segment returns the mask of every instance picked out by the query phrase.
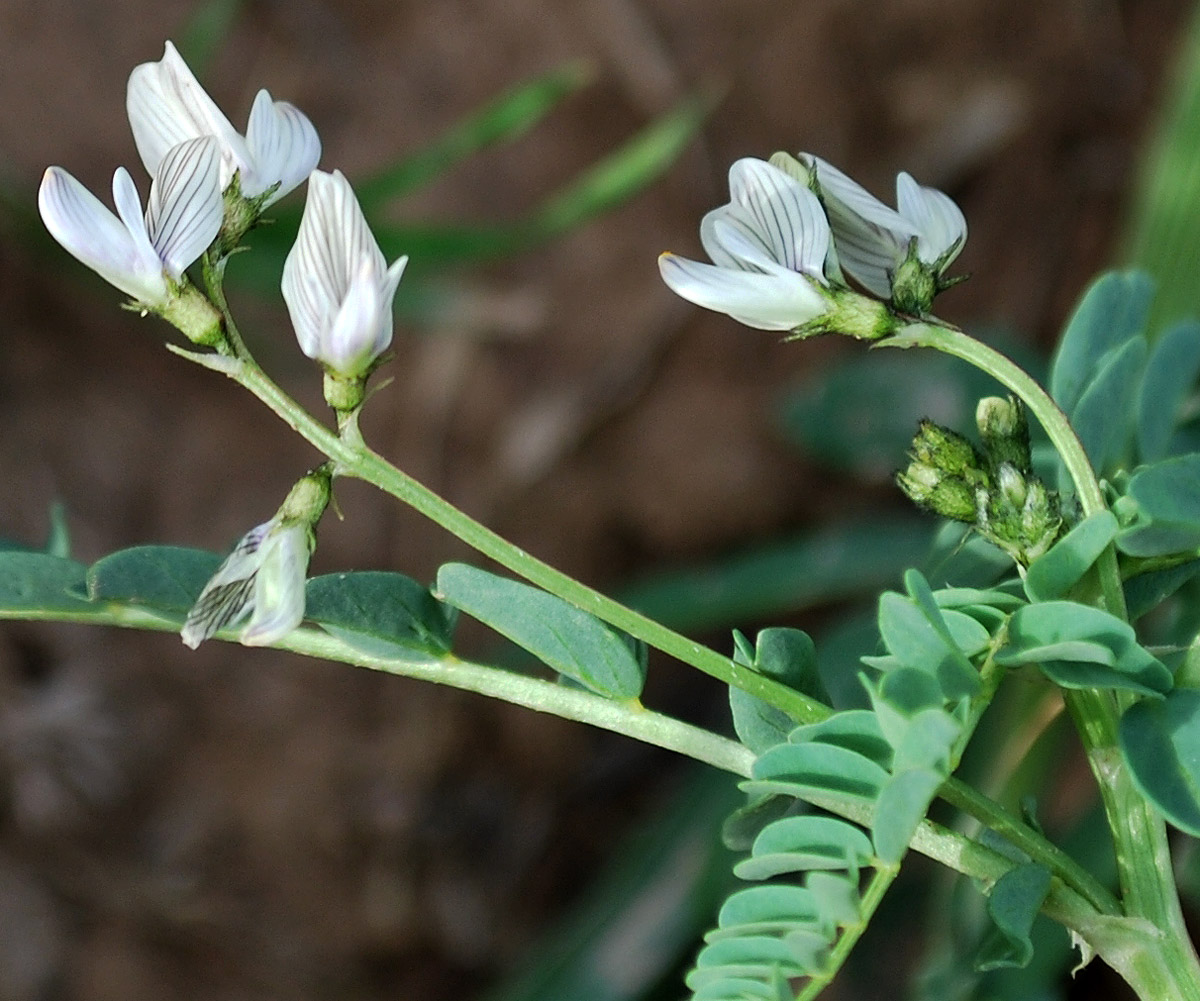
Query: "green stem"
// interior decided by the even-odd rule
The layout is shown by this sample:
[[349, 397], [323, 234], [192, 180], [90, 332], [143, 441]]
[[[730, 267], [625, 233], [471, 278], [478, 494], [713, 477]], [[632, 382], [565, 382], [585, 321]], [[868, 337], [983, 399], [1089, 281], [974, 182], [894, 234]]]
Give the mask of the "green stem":
[[[322, 630], [299, 627], [274, 646], [303, 655], [450, 686], [615, 732], [689, 757], [738, 776], [749, 777], [755, 754], [740, 743], [677, 719], [647, 709], [636, 700], [618, 701], [557, 683], [459, 659], [449, 654], [435, 660], [406, 660], [369, 655]], [[108, 601], [75, 610], [0, 610], [0, 620], [9, 619], [70, 622], [176, 633], [180, 624], [140, 607]], [[235, 638], [236, 630], [215, 637], [228, 640]]]
[[[1104, 494], [1078, 437], [1066, 416], [1040, 384], [1006, 356], [955, 328], [935, 323], [915, 322], [906, 326], [895, 336], [876, 342], [876, 346], [901, 348], [928, 347], [959, 358], [990, 375], [1017, 395], [1043, 427], [1061, 459], [1074, 485], [1084, 517], [1107, 509]], [[1112, 614], [1125, 619], [1126, 607], [1114, 550], [1110, 545], [1097, 563], [1105, 606]]]
[[188, 352], [177, 352], [224, 373], [239, 382], [310, 443], [335, 462], [337, 475], [360, 478], [401, 500], [484, 555], [537, 586], [659, 650], [727, 684], [734, 685], [775, 705], [799, 722], [815, 722], [828, 716], [830, 710], [819, 702], [747, 668], [625, 606], [583, 584], [516, 547], [384, 459], [358, 439], [344, 440], [312, 417], [252, 363], [244, 359], [235, 364]]
[[[353, 475], [373, 483], [412, 506], [472, 546], [528, 580], [688, 664], [770, 702], [800, 722], [818, 722], [833, 713], [828, 707], [739, 665], [583, 585], [520, 550], [469, 517], [367, 448], [360, 438], [341, 439], [304, 410], [252, 363], [242, 359], [235, 360], [173, 349], [189, 359], [225, 374], [247, 388], [294, 430], [335, 462], [338, 475]], [[1033, 859], [1045, 865], [1102, 912], [1112, 910], [1113, 898], [1082, 868], [1056, 846], [982, 794], [953, 777], [946, 782], [938, 795], [1004, 835]]]
[[[1200, 965], [1184, 924], [1170, 857], [1165, 824], [1159, 812], [1137, 791], [1119, 748], [1117, 730], [1121, 707], [1111, 692], [1083, 690], [1063, 692], [1098, 783], [1113, 837], [1125, 914], [1146, 921], [1161, 934], [1135, 951], [1133, 958], [1117, 966], [1144, 997], [1200, 998]], [[1107, 508], [1103, 492], [1083, 448], [1067, 418], [1044, 389], [1009, 359], [959, 330], [939, 324], [918, 322], [906, 326], [897, 336], [879, 342], [880, 347], [930, 347], [962, 359], [989, 374], [1017, 395], [1042, 425], [1072, 479], [1084, 518]], [[1115, 616], [1128, 617], [1114, 548], [1110, 544], [1097, 562], [1095, 572], [1103, 605]], [[1165, 993], [1153, 992], [1168, 985]]]

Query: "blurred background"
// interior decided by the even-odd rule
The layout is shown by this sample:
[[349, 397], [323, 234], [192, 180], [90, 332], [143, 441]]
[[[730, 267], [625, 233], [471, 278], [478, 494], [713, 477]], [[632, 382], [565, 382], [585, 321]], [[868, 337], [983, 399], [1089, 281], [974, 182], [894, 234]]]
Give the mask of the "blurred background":
[[[305, 110], [323, 138], [322, 168], [380, 182], [370, 213], [389, 254], [414, 258], [398, 296], [396, 356], [363, 418], [367, 439], [393, 461], [526, 549], [727, 649], [729, 628], [784, 622], [815, 629], [829, 616], [829, 598], [888, 581], [928, 540], [890, 482], [916, 418], [973, 406], [954, 381], [875, 371], [869, 399], [896, 400], [899, 432], [857, 407], [843, 368], [866, 352], [832, 340], [792, 346], [676, 300], [659, 281], [655, 258], [664, 248], [699, 258], [699, 217], [727, 197], [725, 171], [735, 158], [783, 149], [819, 152], [888, 201], [898, 169], [945, 190], [964, 208], [972, 234], [956, 268], [974, 277], [939, 300], [939, 315], [1039, 358], [1094, 272], [1146, 252], [1147, 191], [1186, 76], [1190, 5], [1182, 0], [975, 3], [719, 0], [243, 2], [4, 0], [0, 19], [0, 536], [38, 543], [60, 501], [78, 560], [149, 541], [223, 550], [271, 513], [316, 455], [245, 392], [163, 350], [169, 328], [118, 309], [119, 296], [49, 241], [33, 212], [38, 181], [48, 163], [66, 167], [106, 200], [114, 167], [127, 164], [146, 190], [123, 109], [127, 73], [174, 39], [239, 130], [258, 87]], [[210, 643], [192, 654], [173, 636], [6, 623], [0, 631], [0, 1000], [523, 998], [555, 997], [527, 958], [550, 929], [592, 929], [595, 998], [680, 997], [677, 970], [716, 900], [706, 846], [733, 793], [642, 746], [459, 693], [270, 652]], [[336, 492], [344, 519], [326, 518], [312, 570], [395, 568], [427, 582], [441, 562], [471, 554], [382, 495], [345, 483]], [[277, 291], [279, 255], [303, 202], [299, 192], [280, 204], [278, 228], [250, 235], [262, 251], [231, 263], [231, 298], [251, 347], [275, 379], [317, 410], [321, 381], [297, 348]], [[530, 127], [434, 167], [400, 197], [385, 179], [491, 102], [539, 79], [557, 96]], [[725, 693], [692, 673], [654, 662], [648, 703], [720, 727]], [[666, 883], [605, 867], [633, 831], [661, 847]], [[895, 997], [895, 982], [866, 972], [835, 996]], [[683, 908], [690, 916], [660, 949], [652, 939]], [[486, 657], [490, 640], [467, 633], [467, 649]], [[831, 579], [812, 586], [816, 553]], [[624, 149], [611, 175], [594, 168]], [[1194, 271], [1196, 250], [1170, 259]], [[664, 831], [663, 802], [679, 824]]]

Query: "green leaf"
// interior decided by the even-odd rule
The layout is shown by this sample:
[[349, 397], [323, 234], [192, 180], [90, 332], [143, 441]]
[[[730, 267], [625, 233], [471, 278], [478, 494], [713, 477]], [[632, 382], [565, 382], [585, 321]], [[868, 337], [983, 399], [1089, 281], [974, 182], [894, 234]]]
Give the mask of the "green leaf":
[[[981, 625], [968, 616], [953, 612], [937, 613], [937, 621], [931, 621], [928, 611], [911, 598], [892, 592], [884, 592], [879, 601], [879, 631], [885, 644], [902, 666], [925, 671], [937, 679], [947, 699], [952, 700], [973, 695], [979, 688], [978, 674], [964, 653], [959, 641], [975, 650], [986, 646], [989, 638]], [[950, 616], [954, 617], [954, 629], [962, 633], [961, 637], [951, 634]]]
[[459, 162], [495, 143], [513, 140], [530, 130], [564, 99], [588, 83], [594, 76], [594, 69], [587, 62], [575, 61], [553, 69], [504, 93], [456, 124], [437, 140], [380, 172], [356, 184], [356, 192], [365, 212], [371, 214], [386, 202], [400, 197], [438, 178]]
[[[801, 630], [789, 628], [771, 628], [759, 632], [751, 657], [747, 657], [748, 644], [740, 633], [735, 633], [736, 661], [801, 692], [823, 701], [828, 699], [817, 672], [815, 649], [811, 638]], [[795, 722], [788, 715], [759, 698], [730, 685], [729, 698], [735, 731], [742, 742], [757, 754], [786, 739]]]
[[1141, 467], [1130, 478], [1127, 493], [1136, 503], [1138, 519], [1119, 534], [1117, 546], [1128, 555], [1150, 557], [1187, 552], [1200, 547], [1200, 454], [1192, 453]]
[[977, 970], [983, 971], [1007, 967], [1025, 968], [1033, 957], [1033, 947], [1030, 936], [1034, 921], [1049, 891], [1051, 880], [1050, 871], [1037, 863], [1025, 863], [1007, 872], [996, 881], [988, 897], [987, 909], [994, 925], [993, 933], [985, 940], [976, 963]]
[[910, 840], [928, 811], [931, 802], [946, 777], [932, 770], [910, 769], [891, 776], [882, 789], [876, 805], [871, 832], [876, 854], [885, 863], [898, 864], [906, 854]]
[[776, 745], [758, 758], [753, 767], [753, 780], [742, 785], [750, 793], [782, 793], [803, 799], [830, 797], [853, 800], [862, 803], [873, 803], [889, 774], [876, 763], [863, 755], [839, 746], [816, 742]]
[[1088, 382], [1074, 407], [1067, 414], [1083, 445], [1093, 467], [1099, 472], [1109, 471], [1115, 461], [1119, 460], [1134, 431], [1134, 396], [1138, 388], [1148, 348], [1146, 338], [1135, 336], [1112, 350], [1098, 361], [1094, 374]]
[[0, 552], [0, 616], [20, 618], [37, 618], [37, 612], [53, 613], [92, 610], [81, 595], [86, 586], [86, 568], [78, 562], [42, 553], [8, 550]]
[[1200, 837], [1200, 690], [1188, 688], [1171, 691], [1163, 700], [1137, 702], [1121, 717], [1119, 735], [1121, 750], [1136, 785], [1172, 824], [1193, 836]]
[[528, 585], [463, 564], [447, 564], [438, 569], [437, 592], [442, 599], [484, 623], [561, 674], [602, 695], [613, 698], [634, 699], [641, 693], [645, 674], [643, 664], [628, 642], [606, 624], [555, 596]]
[[306, 588], [306, 617], [351, 646], [373, 656], [409, 659], [440, 659], [450, 652], [456, 616], [455, 611], [441, 603], [421, 584], [399, 573], [369, 571], [324, 575], [309, 579]]
[[892, 747], [882, 733], [876, 714], [868, 710], [857, 709], [838, 712], [823, 721], [796, 726], [789, 735], [790, 743], [818, 742], [845, 748], [866, 757], [885, 769], [891, 769]]
[[855, 869], [867, 865], [872, 856], [871, 842], [862, 830], [838, 818], [816, 815], [801, 815], [781, 819], [767, 826], [755, 840], [751, 856], [734, 866], [734, 874], [745, 880], [767, 880], [783, 873], [822, 869]]
[[939, 608], [970, 610], [979, 607], [990, 607], [1003, 611], [1012, 611], [1026, 603], [1022, 596], [997, 588], [985, 588], [951, 587], [938, 590], [932, 593]]
[[1068, 416], [1074, 411], [1089, 384], [1096, 377], [1098, 367], [1106, 354], [1143, 331], [1153, 295], [1153, 283], [1143, 272], [1108, 272], [1095, 280], [1084, 294], [1061, 337], [1050, 371], [1049, 384], [1051, 394]]
[[793, 812], [797, 807], [797, 803], [792, 797], [772, 794], [752, 799], [737, 809], [726, 818], [721, 829], [722, 842], [730, 851], [749, 852], [756, 838], [766, 826]]
[[92, 602], [113, 602], [143, 606], [169, 620], [183, 621], [205, 585], [220, 565], [222, 557], [203, 550], [172, 546], [148, 545], [121, 550], [99, 560], [87, 570], [87, 595]]
[[783, 930], [790, 925], [815, 923], [819, 916], [816, 903], [810, 891], [803, 887], [780, 884], [769, 884], [747, 888], [734, 893], [726, 901], [718, 914], [718, 929], [709, 935], [710, 939], [732, 935], [763, 933]]
[[1188, 321], [1177, 324], [1162, 334], [1154, 344], [1147, 362], [1137, 404], [1137, 439], [1139, 455], [1143, 462], [1152, 462], [1167, 458], [1172, 452], [1172, 438], [1186, 398], [1200, 376], [1200, 322]]
[[1045, 553], [1031, 563], [1024, 579], [1025, 590], [1031, 601], [1047, 601], [1064, 597], [1082, 578], [1117, 534], [1119, 526], [1115, 517], [1110, 511], [1104, 510], [1095, 513], [1077, 524]]
[[1137, 643], [1133, 628], [1127, 623], [1103, 610], [1069, 601], [1052, 601], [1026, 606], [1014, 613], [1010, 621], [1006, 646], [997, 654], [996, 663], [1010, 667], [1034, 662], [1054, 683], [1070, 688], [1115, 688], [1154, 696], [1169, 691], [1173, 684], [1172, 672]]
[[1200, 560], [1191, 560], [1185, 563], [1162, 570], [1143, 573], [1133, 577], [1125, 582], [1125, 590], [1129, 620], [1134, 621], [1155, 608], [1196, 575], [1200, 570]]
[[859, 921], [861, 900], [857, 886], [857, 873], [851, 878], [844, 874], [824, 871], [812, 871], [806, 879], [805, 885], [816, 899], [822, 918], [841, 926], [852, 925]]
[[761, 979], [768, 979], [774, 969], [779, 969], [786, 977], [800, 977], [810, 972], [782, 940], [772, 936], [745, 936], [717, 940], [706, 945], [700, 952], [696, 960], [696, 968], [685, 978], [688, 989], [695, 990], [714, 979], [734, 976]]

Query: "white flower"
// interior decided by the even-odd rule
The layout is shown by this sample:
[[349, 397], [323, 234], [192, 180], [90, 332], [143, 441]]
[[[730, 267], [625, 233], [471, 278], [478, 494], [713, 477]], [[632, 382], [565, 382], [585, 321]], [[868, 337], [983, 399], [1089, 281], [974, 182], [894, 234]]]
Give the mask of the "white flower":
[[174, 294], [172, 283], [179, 283], [185, 270], [200, 256], [218, 234], [223, 215], [216, 140], [198, 138], [171, 147], [156, 167], [144, 218], [138, 192], [127, 170], [119, 168], [112, 179], [116, 216], [70, 174], [55, 165], [46, 170], [38, 193], [39, 211], [48, 230], [65, 249], [103, 278], [148, 308], [163, 308]]
[[188, 139], [208, 135], [215, 137], [221, 149], [221, 186], [223, 190], [237, 171], [242, 195], [254, 199], [278, 182], [279, 186], [265, 204], [273, 203], [302, 183], [318, 162], [321, 150], [319, 138], [309, 119], [289, 102], [273, 101], [266, 90], [259, 91], [252, 105], [245, 137], [238, 133], [198, 82], [170, 40], [160, 61], [138, 65], [131, 73], [127, 89], [127, 109], [138, 152], [149, 173], [155, 174], [162, 158], [171, 147]]
[[806, 167], [814, 172], [831, 228], [841, 266], [865, 288], [883, 300], [892, 297], [892, 279], [908, 255], [910, 241], [916, 237], [916, 257], [939, 277], [960, 253], [967, 236], [967, 225], [961, 210], [946, 194], [929, 187], [922, 187], [906, 172], [897, 175], [897, 210], [886, 206], [845, 174], [815, 155], [802, 153], [799, 158]]
[[392, 302], [408, 259], [402, 256], [388, 268], [349, 183], [341, 173], [312, 172], [307, 199], [297, 238], [283, 268], [282, 290], [302, 352], [342, 377], [355, 378], [366, 373], [379, 355], [391, 344], [393, 329]]
[[205, 586], [188, 615], [181, 634], [184, 643], [193, 649], [222, 629], [236, 625], [248, 615], [251, 619], [239, 638], [241, 643], [251, 646], [267, 646], [284, 637], [302, 622], [305, 610], [305, 579], [312, 546], [312, 532], [304, 521], [282, 520], [279, 516], [247, 533]]
[[731, 202], [707, 213], [701, 224], [701, 241], [713, 264], [706, 264], [663, 253], [658, 262], [664, 280], [677, 294], [700, 306], [725, 313], [751, 327], [769, 330], [793, 330], [823, 315], [831, 307], [823, 268], [830, 243], [830, 228], [816, 196], [790, 175], [762, 160], [747, 158], [734, 162], [729, 173]]

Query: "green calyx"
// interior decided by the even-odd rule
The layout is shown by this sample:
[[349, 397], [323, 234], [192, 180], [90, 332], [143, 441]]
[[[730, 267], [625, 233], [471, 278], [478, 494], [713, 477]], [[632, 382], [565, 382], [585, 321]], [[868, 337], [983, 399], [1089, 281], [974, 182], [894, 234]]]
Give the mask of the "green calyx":
[[220, 350], [227, 342], [222, 315], [215, 305], [195, 286], [185, 280], [173, 289], [173, 293], [167, 303], [157, 310], [158, 314], [182, 332], [187, 339], [194, 344]]
[[307, 526], [311, 534], [327, 508], [331, 498], [332, 463], [325, 463], [311, 471], [295, 483], [276, 514], [275, 518], [281, 525], [300, 524]]

